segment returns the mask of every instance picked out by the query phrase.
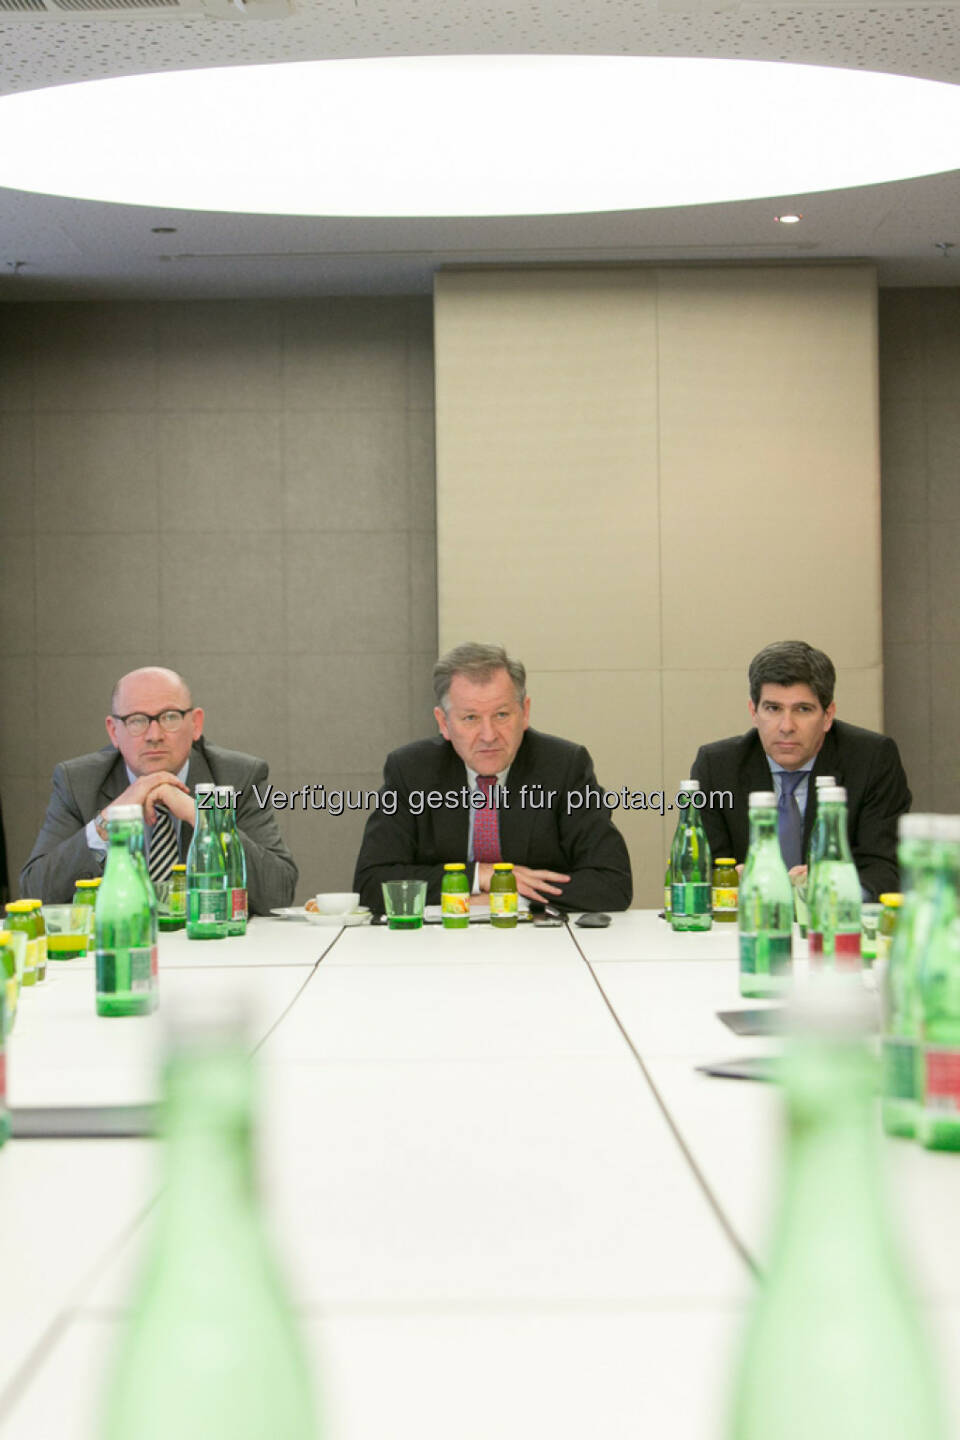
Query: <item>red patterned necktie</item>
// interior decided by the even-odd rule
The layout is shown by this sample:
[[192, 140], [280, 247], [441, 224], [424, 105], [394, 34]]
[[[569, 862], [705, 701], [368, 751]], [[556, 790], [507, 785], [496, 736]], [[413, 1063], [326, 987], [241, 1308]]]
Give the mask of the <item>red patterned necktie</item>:
[[497, 785], [497, 776], [477, 776], [477, 785], [485, 796], [485, 806], [473, 812], [473, 840], [474, 860], [480, 862], [493, 862], [501, 860], [499, 835], [498, 814], [492, 793]]

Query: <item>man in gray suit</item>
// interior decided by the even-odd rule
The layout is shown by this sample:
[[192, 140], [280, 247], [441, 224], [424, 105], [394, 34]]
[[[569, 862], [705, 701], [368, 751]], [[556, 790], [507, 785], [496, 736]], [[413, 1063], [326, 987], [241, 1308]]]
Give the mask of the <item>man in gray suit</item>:
[[232, 785], [237, 792], [237, 820], [247, 862], [248, 897], [251, 914], [265, 914], [292, 901], [298, 869], [278, 830], [273, 812], [257, 803], [254, 784], [263, 796], [269, 771], [265, 760], [206, 744], [202, 737], [204, 711], [193, 703], [187, 683], [173, 671], [149, 666], [124, 675], [115, 688], [106, 727], [111, 744], [101, 750], [58, 764], [53, 775], [53, 788], [43, 825], [20, 877], [20, 893], [52, 903], [70, 901], [77, 878], [101, 876], [107, 851], [104, 810], [113, 803], [135, 803], [143, 806], [149, 856], [152, 833], [164, 810], [171, 819], [181, 860], [185, 860], [193, 832], [194, 804], [192, 787], [203, 781]]

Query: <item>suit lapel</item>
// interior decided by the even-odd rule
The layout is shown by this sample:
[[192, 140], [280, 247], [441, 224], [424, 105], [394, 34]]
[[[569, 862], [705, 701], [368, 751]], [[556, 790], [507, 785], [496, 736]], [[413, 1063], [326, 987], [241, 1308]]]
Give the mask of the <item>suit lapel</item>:
[[97, 812], [103, 810], [119, 797], [127, 787], [129, 783], [125, 766], [120, 752], [116, 750], [113, 764], [109, 766], [97, 793]]
[[823, 775], [833, 776], [837, 785], [845, 785], [844, 776], [840, 773], [838, 751], [834, 733], [832, 727], [824, 737], [823, 745], [817, 755], [809, 777], [803, 832], [803, 842], [804, 854], [807, 854], [817, 811], [817, 794], [816, 777]]

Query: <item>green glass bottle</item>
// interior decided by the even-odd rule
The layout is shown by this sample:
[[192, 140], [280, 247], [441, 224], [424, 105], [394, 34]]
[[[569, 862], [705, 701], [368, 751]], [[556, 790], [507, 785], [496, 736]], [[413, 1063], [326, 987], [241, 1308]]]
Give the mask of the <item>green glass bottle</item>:
[[845, 787], [821, 787], [818, 793], [818, 816], [822, 815], [822, 834], [819, 853], [813, 860], [808, 886], [808, 941], [811, 966], [845, 970], [859, 970], [861, 966], [861, 888], [858, 873], [849, 847]]
[[195, 818], [194, 831], [187, 858], [187, 916], [186, 933], [188, 939], [220, 939], [226, 937], [228, 911], [227, 878], [216, 807], [216, 785], [204, 782], [195, 787]]
[[821, 973], [811, 990], [831, 992], [820, 1014], [804, 1018], [801, 1032], [794, 1034], [782, 1065], [787, 1121], [786, 1156], [772, 1254], [749, 1323], [736, 1380], [729, 1440], [946, 1440], [938, 1385], [920, 1314], [903, 1273], [888, 1220], [875, 1117], [876, 1067], [867, 1036], [872, 1007], [855, 977]]
[[240, 936], [246, 933], [248, 915], [247, 874], [246, 859], [236, 820], [236, 791], [232, 786], [218, 785], [216, 794], [217, 806], [216, 811], [227, 879], [227, 913], [226, 932], [228, 936]]
[[16, 941], [21, 938], [9, 930], [0, 928], [0, 984], [3, 988], [4, 1000], [4, 1023], [0, 1038], [5, 1039], [12, 1029], [14, 1024], [18, 1005], [20, 981]]
[[672, 917], [672, 869], [670, 856], [668, 855], [665, 871], [664, 880], [664, 918], [669, 922]]
[[6, 1038], [13, 1020], [8, 1022], [6, 1012], [6, 984], [0, 986], [0, 1147], [4, 1144], [11, 1134], [11, 1125], [7, 1103], [6, 1044]]
[[783, 993], [792, 981], [792, 961], [793, 888], [783, 860], [779, 842], [777, 799], [775, 791], [750, 792], [748, 800], [750, 832], [749, 847], [739, 892], [740, 994], [752, 997], [768, 997]]
[[917, 989], [917, 958], [926, 953], [933, 918], [937, 878], [937, 857], [932, 835], [933, 816], [909, 813], [900, 817], [898, 856], [904, 890], [900, 913], [890, 950], [884, 982], [881, 1112], [884, 1130], [889, 1134], [909, 1138], [915, 1135], [922, 1084], [918, 1058], [919, 1016]]
[[142, 808], [138, 805], [113, 805], [105, 813], [108, 836], [108, 850], [104, 876], [98, 891], [94, 921], [97, 1014], [103, 1016], [147, 1015], [157, 1007], [157, 982], [155, 932], [152, 925], [150, 901], [135, 854], [137, 832], [142, 830]]
[[960, 880], [960, 816], [934, 815], [932, 833], [936, 869], [935, 890], [927, 945], [915, 953], [917, 1002], [919, 1011], [919, 1084], [920, 1108], [917, 1118], [917, 1137], [927, 1148], [960, 1151], [960, 908], [957, 903]]
[[153, 882], [150, 876], [146, 857], [145, 826], [142, 818], [137, 822], [131, 822], [128, 838], [128, 845], [141, 877], [147, 897], [150, 913], [152, 964], [152, 971], [156, 975], [158, 966], [158, 902]]
[[689, 778], [680, 783], [679, 790], [688, 796], [687, 805], [678, 804], [679, 813], [670, 855], [671, 877], [671, 926], [676, 931], [699, 931], [711, 929], [712, 924], [711, 878], [712, 874], [712, 857], [700, 811], [692, 802], [692, 795], [702, 793], [698, 781]]
[[309, 1372], [293, 1311], [269, 1246], [259, 1206], [253, 1140], [254, 1068], [242, 1030], [211, 1020], [180, 1028], [167, 1059], [164, 1080], [165, 1185], [159, 1201], [147, 1260], [107, 1391], [102, 1440], [313, 1440], [317, 1433]]

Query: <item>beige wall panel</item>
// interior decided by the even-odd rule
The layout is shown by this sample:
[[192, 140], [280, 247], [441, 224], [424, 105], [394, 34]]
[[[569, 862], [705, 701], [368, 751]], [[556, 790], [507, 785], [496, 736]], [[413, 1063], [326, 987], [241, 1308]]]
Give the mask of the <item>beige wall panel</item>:
[[655, 279], [652, 273], [623, 271], [503, 272], [441, 274], [436, 287], [438, 534], [441, 648], [468, 637], [501, 638], [538, 667], [557, 669], [650, 667], [659, 665], [659, 611], [655, 316]]
[[[591, 753], [601, 786], [611, 792], [628, 788], [632, 807], [636, 792], [661, 790], [661, 730], [660, 675], [658, 671], [564, 673], [533, 671], [528, 672], [528, 690], [532, 698], [531, 722], [536, 728], [561, 735], [585, 745]], [[611, 816], [628, 844], [634, 876], [634, 906], [661, 904], [664, 862], [662, 862], [664, 821], [656, 810], [642, 810], [638, 808], [611, 810]]]
[[[874, 665], [880, 662], [879, 480], [875, 273], [867, 267], [661, 270], [659, 309], [663, 605], [665, 662], [682, 667], [732, 666], [771, 639], [799, 636], [820, 645], [845, 664]], [[734, 624], [716, 619], [725, 608]]]
[[751, 723], [747, 709], [748, 691], [745, 660], [739, 667], [725, 670], [667, 670], [663, 675], [664, 774], [666, 787], [675, 793], [678, 783], [689, 776], [691, 763], [702, 744], [745, 732]]
[[880, 665], [862, 669], [854, 668], [845, 668], [838, 665], [836, 693], [837, 717], [851, 723], [871, 729], [884, 731], [883, 692], [883, 669]]

